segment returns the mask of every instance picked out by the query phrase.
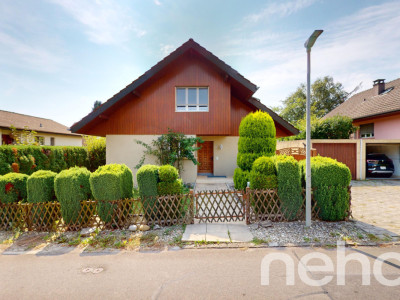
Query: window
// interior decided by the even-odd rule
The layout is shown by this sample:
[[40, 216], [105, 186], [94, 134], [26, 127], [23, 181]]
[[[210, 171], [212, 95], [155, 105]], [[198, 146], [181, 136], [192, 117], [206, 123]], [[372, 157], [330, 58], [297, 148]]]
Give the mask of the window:
[[55, 146], [55, 139], [56, 138], [52, 137], [51, 136], [50, 141], [51, 146]]
[[45, 141], [43, 136], [36, 136], [35, 139], [36, 143], [38, 143], [40, 145], [44, 145], [44, 141]]
[[370, 138], [374, 137], [374, 123], [368, 123], [370, 124], [366, 124], [360, 125], [360, 134], [361, 138]]
[[194, 111], [206, 112], [208, 111], [209, 99], [208, 87], [176, 87], [176, 112], [186, 112], [191, 111], [196, 112]]

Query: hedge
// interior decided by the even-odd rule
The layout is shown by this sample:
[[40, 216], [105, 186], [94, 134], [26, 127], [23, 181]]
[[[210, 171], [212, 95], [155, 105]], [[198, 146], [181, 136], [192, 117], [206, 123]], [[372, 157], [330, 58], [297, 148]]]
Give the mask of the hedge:
[[54, 183], [55, 178], [57, 174], [51, 171], [40, 170], [33, 173], [27, 180], [27, 201], [30, 203], [39, 203], [48, 202], [56, 200], [55, 196]]
[[[314, 198], [319, 209], [319, 216], [322, 220], [333, 221], [337, 221], [345, 219], [348, 215], [349, 203], [349, 197], [347, 189], [351, 181], [351, 173], [349, 168], [345, 164], [338, 162], [334, 159], [326, 157], [317, 156], [311, 158], [311, 184], [314, 191]], [[305, 186], [305, 177], [306, 161], [302, 160], [300, 164], [302, 171], [302, 182]]]
[[242, 189], [246, 187], [244, 183], [245, 177], [249, 178], [250, 174], [247, 176], [246, 172], [250, 172], [254, 162], [258, 157], [265, 156], [271, 156], [275, 155], [276, 149], [276, 130], [274, 122], [268, 113], [260, 111], [250, 113], [244, 118], [242, 120], [239, 127], [238, 153], [237, 160], [238, 169], [235, 170], [234, 183], [236, 189]]
[[301, 172], [298, 161], [292, 156], [279, 155], [275, 157], [275, 164], [277, 173], [278, 187], [278, 195], [281, 201], [281, 208], [285, 215], [288, 220], [294, 220], [296, 216], [302, 205], [303, 199], [302, 195], [301, 176]]
[[21, 201], [26, 201], [27, 195], [27, 189], [26, 184], [28, 177], [26, 174], [10, 173], [0, 177], [0, 202], [5, 203], [15, 203]]
[[162, 182], [170, 182], [170, 183], [174, 182], [179, 178], [179, 174], [177, 169], [174, 167], [170, 165], [164, 165], [159, 168], [159, 180]]
[[139, 191], [140, 197], [143, 204], [144, 208], [145, 217], [149, 220], [153, 220], [158, 209], [157, 204], [158, 189], [157, 188], [159, 167], [154, 165], [144, 165], [140, 167], [137, 173], [137, 180]]
[[89, 182], [90, 172], [85, 168], [76, 167], [60, 172], [55, 178], [55, 193], [57, 198], [60, 203], [62, 216], [66, 224], [77, 224], [86, 225], [91, 216], [87, 216], [83, 219], [78, 218], [81, 207], [80, 201], [89, 200], [92, 196]]
[[[131, 171], [125, 164], [108, 164], [110, 165], [101, 166], [94, 172], [90, 176], [90, 185], [93, 195], [96, 200], [106, 200], [104, 201], [98, 201], [97, 213], [104, 222], [110, 222], [114, 210], [119, 206], [113, 205], [107, 201], [131, 198], [133, 197], [133, 176]], [[129, 209], [124, 209], [124, 213], [129, 213]], [[125, 217], [121, 215], [120, 217]]]
[[17, 169], [19, 173], [27, 174], [29, 175], [38, 170], [50, 170], [57, 173], [68, 168], [76, 166], [87, 167], [89, 165], [87, 149], [85, 147], [61, 146], [41, 146], [5, 145], [0, 147], [0, 156], [1, 160], [0, 167], [0, 174], [6, 174]]

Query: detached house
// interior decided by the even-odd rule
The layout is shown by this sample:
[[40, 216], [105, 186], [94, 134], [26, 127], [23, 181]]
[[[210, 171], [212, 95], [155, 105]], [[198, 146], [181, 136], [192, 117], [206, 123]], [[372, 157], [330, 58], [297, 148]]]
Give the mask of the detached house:
[[[142, 156], [144, 148], [135, 141], [139, 140], [149, 143], [158, 136], [168, 132], [168, 128], [188, 135], [201, 137], [205, 141], [197, 155], [200, 165], [196, 166], [191, 162], [185, 162], [182, 177], [185, 182], [194, 182], [198, 174], [213, 174], [219, 176], [232, 176], [236, 165], [238, 130], [241, 119], [250, 112], [260, 110], [268, 112], [275, 121], [277, 137], [296, 135], [299, 131], [252, 96], [258, 88], [235, 70], [191, 39], [177, 49], [94, 111], [72, 126], [71, 130], [75, 133], [107, 137], [107, 163], [125, 163], [136, 173], [135, 167]], [[149, 158], [145, 163], [154, 163]]]

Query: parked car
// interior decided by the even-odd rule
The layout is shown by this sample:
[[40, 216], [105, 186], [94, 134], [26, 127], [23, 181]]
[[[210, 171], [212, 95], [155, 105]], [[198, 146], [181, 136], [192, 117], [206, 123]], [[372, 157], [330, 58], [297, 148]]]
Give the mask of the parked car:
[[390, 177], [393, 175], [394, 171], [394, 166], [393, 161], [384, 154], [382, 153], [369, 153], [371, 154], [367, 154], [366, 158], [367, 172], [367, 176], [371, 176]]

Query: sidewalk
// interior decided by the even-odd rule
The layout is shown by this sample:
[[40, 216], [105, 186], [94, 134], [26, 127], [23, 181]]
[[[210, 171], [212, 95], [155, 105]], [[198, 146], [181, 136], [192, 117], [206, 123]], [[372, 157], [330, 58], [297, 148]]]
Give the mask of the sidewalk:
[[206, 223], [187, 225], [181, 241], [195, 241], [218, 242], [250, 242], [253, 240], [253, 236], [248, 227], [244, 222], [233, 222], [229, 223]]

